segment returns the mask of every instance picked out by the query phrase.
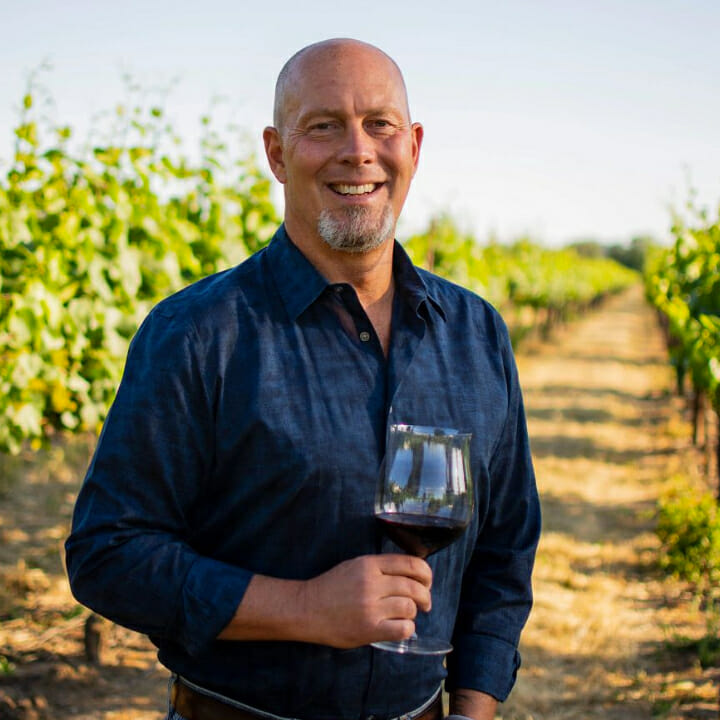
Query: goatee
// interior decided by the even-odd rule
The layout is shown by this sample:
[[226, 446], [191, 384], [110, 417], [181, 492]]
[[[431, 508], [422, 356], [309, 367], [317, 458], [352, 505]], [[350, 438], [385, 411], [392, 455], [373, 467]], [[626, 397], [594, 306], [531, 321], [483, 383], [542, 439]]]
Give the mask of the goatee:
[[378, 218], [370, 208], [360, 207], [351, 207], [338, 211], [322, 210], [318, 219], [318, 233], [327, 244], [334, 249], [352, 253], [365, 253], [378, 247], [394, 233], [395, 219], [391, 206], [387, 205]]

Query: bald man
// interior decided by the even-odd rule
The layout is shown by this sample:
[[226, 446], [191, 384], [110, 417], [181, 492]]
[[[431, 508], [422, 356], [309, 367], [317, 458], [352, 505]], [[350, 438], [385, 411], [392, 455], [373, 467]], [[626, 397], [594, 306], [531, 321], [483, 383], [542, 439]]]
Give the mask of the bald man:
[[[263, 135], [269, 166], [285, 192], [285, 219], [270, 245], [239, 266], [196, 283], [155, 307], [133, 340], [122, 381], [77, 502], [67, 553], [70, 582], [78, 600], [113, 620], [149, 635], [173, 676], [169, 719], [441, 720], [440, 683], [450, 692], [450, 712], [477, 720], [488, 720], [512, 688], [519, 663], [517, 644], [531, 605], [530, 577], [540, 526], [540, 515], [517, 374], [505, 326], [495, 311], [478, 296], [413, 266], [395, 239], [395, 228], [418, 163], [424, 128], [411, 120], [405, 85], [397, 64], [378, 48], [354, 40], [336, 39], [307, 46], [288, 60], [277, 81], [273, 124]], [[461, 539], [426, 561], [403, 553], [379, 532], [373, 517], [374, 496], [388, 425], [398, 423], [451, 427], [472, 434], [471, 466], [477, 497], [474, 517]], [[446, 669], [441, 656], [399, 654], [370, 647], [370, 642], [404, 640], [416, 632], [453, 641]]]

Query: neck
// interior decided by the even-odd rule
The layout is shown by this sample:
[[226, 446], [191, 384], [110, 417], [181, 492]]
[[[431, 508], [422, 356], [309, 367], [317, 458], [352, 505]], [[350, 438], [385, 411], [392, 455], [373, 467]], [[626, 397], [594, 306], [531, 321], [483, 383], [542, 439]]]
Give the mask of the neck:
[[347, 283], [353, 286], [366, 313], [370, 307], [387, 299], [387, 295], [392, 305], [392, 275], [394, 240], [390, 237], [378, 247], [368, 252], [353, 253], [336, 250], [332, 248], [319, 238], [307, 238], [301, 233], [295, 234], [292, 228], [288, 228], [288, 232], [294, 243], [319, 272], [331, 283]]
[[318, 238], [308, 238], [301, 234], [295, 235], [290, 227], [288, 232], [299, 249], [321, 274], [331, 283], [348, 283], [354, 288], [360, 302], [376, 332], [384, 353], [387, 357], [390, 341], [394, 290], [393, 273], [393, 262], [394, 240], [390, 237], [378, 247], [366, 253], [351, 253], [335, 250]]

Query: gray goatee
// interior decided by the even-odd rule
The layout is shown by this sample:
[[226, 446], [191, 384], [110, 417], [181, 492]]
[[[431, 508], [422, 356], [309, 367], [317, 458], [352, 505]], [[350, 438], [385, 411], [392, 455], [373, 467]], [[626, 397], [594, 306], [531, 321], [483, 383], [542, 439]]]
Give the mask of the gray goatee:
[[375, 216], [371, 209], [363, 207], [352, 207], [346, 208], [339, 212], [326, 210], [321, 211], [318, 221], [318, 233], [327, 244], [334, 249], [352, 253], [363, 253], [375, 249], [393, 234], [395, 219], [391, 206], [386, 205], [380, 217]]

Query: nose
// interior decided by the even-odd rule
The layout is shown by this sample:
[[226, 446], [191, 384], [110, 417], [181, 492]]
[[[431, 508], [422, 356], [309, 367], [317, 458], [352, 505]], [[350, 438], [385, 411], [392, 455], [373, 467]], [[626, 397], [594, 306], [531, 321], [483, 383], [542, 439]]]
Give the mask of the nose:
[[337, 157], [340, 162], [357, 166], [372, 163], [374, 158], [375, 152], [373, 140], [362, 123], [353, 123], [346, 126], [341, 147]]

